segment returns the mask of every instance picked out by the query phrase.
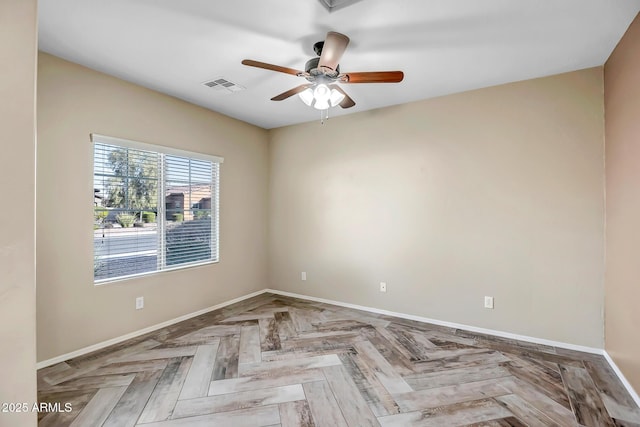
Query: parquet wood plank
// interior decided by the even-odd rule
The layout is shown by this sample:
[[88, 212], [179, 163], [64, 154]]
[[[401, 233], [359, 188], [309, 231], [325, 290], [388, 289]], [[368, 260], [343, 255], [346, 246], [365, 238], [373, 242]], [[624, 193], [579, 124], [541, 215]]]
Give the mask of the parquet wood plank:
[[345, 354], [340, 356], [341, 361], [361, 393], [369, 405], [372, 411], [377, 417], [387, 415], [395, 414], [399, 412], [400, 408], [386, 388], [382, 384], [376, 375], [374, 369], [365, 363], [359, 355], [355, 354]]
[[325, 348], [313, 350], [293, 348], [292, 349], [262, 352], [262, 361], [267, 362], [283, 360], [300, 359], [308, 357], [312, 357], [326, 355], [332, 355], [353, 354], [357, 351], [351, 346], [345, 346], [347, 347], [331, 348]]
[[510, 394], [501, 396], [495, 398], [496, 401], [507, 409], [516, 416], [516, 417], [527, 425], [536, 426], [552, 427], [556, 425], [554, 421], [515, 394]]
[[290, 315], [289, 312], [279, 312], [274, 314], [274, 318], [276, 322], [277, 333], [281, 340], [286, 340], [295, 337], [297, 334]]
[[104, 388], [113, 387], [128, 386], [135, 378], [135, 373], [128, 373], [122, 374], [92, 376], [88, 376], [77, 378], [61, 383], [54, 387], [49, 386], [40, 390], [41, 392], [45, 393], [49, 391], [61, 392]]
[[362, 311], [351, 309], [345, 308], [340, 309], [342, 310], [331, 310], [335, 313], [330, 316], [333, 320], [340, 321], [349, 320], [378, 327], [386, 328], [391, 322], [387, 319], [382, 318], [383, 316]]
[[598, 393], [594, 390], [593, 383], [586, 370], [586, 369], [560, 365], [560, 368], [562, 377], [566, 387], [573, 411], [579, 424], [589, 427], [614, 427], [614, 424], [607, 412], [605, 407]]
[[393, 344], [389, 342], [386, 338], [376, 332], [374, 335], [369, 337], [368, 341], [383, 357], [397, 374], [401, 376], [414, 373], [414, 367], [416, 364], [408, 358], [401, 354]]
[[279, 404], [279, 410], [281, 425], [283, 427], [316, 427], [308, 404], [306, 400], [299, 400], [301, 401], [287, 402]]
[[95, 376], [122, 374], [134, 373], [149, 370], [153, 371], [165, 369], [169, 359], [156, 359], [154, 360], [146, 360], [130, 362], [123, 362], [111, 363], [105, 366], [92, 371], [90, 375]]
[[299, 334], [313, 329], [312, 323], [312, 319], [308, 316], [306, 311], [301, 309], [291, 308], [289, 312], [291, 319], [294, 328]]
[[327, 382], [338, 402], [344, 402], [341, 406], [343, 416], [348, 425], [363, 427], [379, 427], [379, 423], [347, 371], [342, 365], [337, 365], [328, 367], [322, 368], [326, 378]]
[[157, 359], [164, 359], [187, 356], [193, 356], [198, 348], [198, 346], [192, 346], [186, 346], [166, 348], [160, 348], [137, 352], [135, 354], [120, 356], [112, 362], [123, 362], [146, 361]]
[[496, 365], [505, 363], [511, 360], [509, 357], [502, 353], [497, 351], [484, 349], [486, 350], [475, 353], [459, 355], [440, 359], [418, 362], [414, 364], [412, 374], [436, 372], [440, 372], [446, 369], [454, 369], [474, 367], [485, 365]]
[[56, 383], [55, 380], [60, 375], [64, 376], [65, 372], [69, 373], [75, 370], [65, 362], [61, 362], [54, 365], [43, 368], [38, 371], [37, 378], [37, 386], [39, 390], [47, 387]]
[[376, 327], [375, 331], [387, 340], [392, 345], [393, 345], [397, 352], [404, 356], [407, 359], [413, 361], [422, 360], [426, 354], [426, 348], [419, 345], [415, 340], [411, 339], [404, 335], [403, 331], [391, 329], [391, 328]]
[[415, 341], [418, 344], [423, 348], [428, 349], [432, 349], [438, 347], [435, 343], [431, 341], [427, 335], [413, 331], [405, 331], [405, 333], [409, 334]]
[[190, 340], [193, 340], [204, 337], [223, 337], [231, 335], [239, 335], [241, 327], [234, 325], [229, 325], [222, 324], [218, 325], [213, 325], [202, 328], [176, 338], [173, 340], [181, 340], [187, 342]]
[[256, 406], [264, 406], [286, 402], [305, 399], [305, 394], [301, 384], [291, 385], [226, 394], [183, 400], [178, 400], [172, 416], [173, 419], [189, 417], [206, 414], [213, 413], [232, 411], [249, 408]]
[[616, 427], [640, 427], [640, 423], [630, 422], [623, 420], [619, 420], [615, 418], [613, 418], [613, 421]]
[[618, 420], [618, 422], [624, 422], [630, 425], [640, 425], [640, 408], [636, 407], [630, 407], [629, 405], [620, 403], [613, 398], [601, 392], [600, 396], [607, 410], [607, 412], [614, 420]]
[[309, 368], [311, 369], [294, 370], [264, 371], [264, 373], [251, 376], [246, 376], [238, 378], [212, 381], [209, 388], [208, 395], [211, 396], [275, 387], [325, 380], [325, 376], [321, 368]]
[[344, 418], [341, 408], [326, 381], [316, 381], [318, 382], [305, 383], [303, 386], [305, 395], [311, 411], [316, 427], [358, 427], [357, 425], [349, 426]]
[[95, 390], [81, 391], [54, 393], [46, 395], [39, 395], [39, 402], [46, 402], [55, 404], [59, 404], [61, 408], [65, 408], [65, 404], [71, 405], [71, 412], [59, 411], [47, 413], [38, 412], [38, 426], [43, 427], [68, 427], [98, 391], [96, 388]]
[[406, 382], [393, 368], [390, 364], [369, 341], [355, 343], [355, 347], [363, 361], [375, 370], [376, 375], [385, 388], [392, 394], [402, 393], [412, 391], [411, 387]]
[[87, 404], [70, 425], [72, 427], [94, 427], [98, 425], [102, 425], [127, 389], [127, 385], [120, 387], [101, 388]]
[[519, 420], [515, 417], [505, 417], [507, 418], [498, 419], [477, 423], [470, 424], [464, 427], [530, 427]]
[[270, 318], [264, 319], [259, 319], [259, 331], [261, 352], [270, 351], [275, 351], [281, 349], [281, 343], [279, 335], [277, 334], [277, 330], [275, 318], [272, 315]]
[[289, 371], [299, 369], [319, 368], [329, 366], [338, 365], [341, 363], [339, 357], [334, 354], [327, 354], [329, 355], [314, 356], [298, 359], [279, 360], [270, 362], [240, 364], [239, 369], [240, 376], [248, 376], [263, 375], [270, 372], [277, 373], [281, 371]]
[[454, 333], [447, 333], [446, 331], [436, 330], [430, 330], [420, 334], [424, 336], [437, 346], [441, 346], [446, 345], [453, 343], [469, 347], [479, 347], [476, 339], [472, 338], [464, 337], [457, 335]]
[[219, 344], [207, 345], [198, 346], [181, 390], [179, 397], [180, 400], [206, 396], [208, 391], [210, 381], [211, 381], [214, 364]]
[[318, 336], [310, 338], [299, 337], [285, 341], [282, 345], [282, 350], [304, 350], [311, 351], [338, 350], [342, 348], [352, 348], [355, 343], [367, 340], [358, 332], [348, 332], [344, 333], [325, 335], [319, 334]]
[[470, 382], [500, 378], [512, 375], [507, 368], [501, 365], [487, 364], [462, 368], [452, 369], [444, 369], [441, 371], [432, 372], [404, 377], [405, 381], [416, 391], [453, 385], [466, 382]]
[[221, 338], [215, 360], [212, 377], [213, 380], [235, 378], [238, 376], [239, 351], [239, 344], [240, 340], [239, 335], [235, 335], [231, 336], [226, 336]]
[[112, 363], [120, 357], [132, 354], [157, 347], [163, 342], [154, 338], [147, 334], [94, 351], [66, 361], [69, 366], [75, 369], [81, 369], [87, 367], [99, 366], [107, 362]]
[[509, 377], [494, 379], [465, 383], [449, 386], [434, 388], [393, 395], [403, 412], [407, 412], [419, 410], [427, 408], [433, 408], [487, 398], [511, 394], [505, 385]]
[[559, 366], [553, 363], [547, 363], [533, 359], [527, 356], [517, 356], [509, 354], [510, 361], [504, 365], [511, 374], [534, 387], [538, 390], [565, 407], [570, 409], [570, 403], [565, 389], [563, 384]]
[[166, 420], [170, 418], [183, 386], [190, 368], [192, 364], [193, 358], [189, 357], [170, 359], [145, 407], [139, 418], [138, 422], [142, 423], [146, 423]]
[[520, 379], [514, 377], [512, 380], [507, 381], [505, 385], [512, 393], [517, 395], [521, 398], [553, 420], [555, 425], [565, 427], [574, 427], [578, 424], [572, 411], [566, 408]]
[[403, 414], [380, 418], [383, 427], [392, 427], [409, 426], [424, 427], [465, 426], [511, 417], [512, 413], [500, 405], [492, 399], [479, 399], [466, 402], [424, 410], [420, 412], [416, 411], [409, 413], [409, 417], [403, 417]]
[[118, 402], [102, 425], [102, 427], [114, 427], [131, 426], [135, 425], [159, 379], [163, 371], [158, 369], [157, 371], [143, 371], [137, 374], [136, 377], [128, 387]]
[[616, 375], [613, 370], [603, 358], [591, 358], [583, 361], [584, 365], [607, 409], [613, 418], [624, 420], [630, 423], [635, 423], [640, 424], [640, 410], [631, 397], [626, 391], [620, 380]]
[[278, 425], [280, 418], [278, 405], [271, 405], [269, 406], [261, 406], [234, 411], [196, 416], [151, 423], [137, 424], [140, 427], [210, 427], [214, 426], [227, 427], [264, 427], [272, 425]]
[[382, 427], [397, 427], [418, 426], [423, 417], [421, 411], [414, 411], [410, 412], [406, 412], [398, 414], [378, 417], [378, 421]]
[[70, 369], [66, 369], [54, 372], [44, 376], [43, 380], [52, 385], [56, 385], [75, 378], [86, 375], [95, 370], [105, 365], [119, 361], [118, 359], [123, 358], [158, 346], [162, 344], [154, 340], [147, 340], [127, 347], [125, 343], [120, 343], [117, 350], [103, 350], [98, 353], [100, 356], [91, 357], [87, 356], [80, 362], [73, 363], [77, 366], [70, 366]]

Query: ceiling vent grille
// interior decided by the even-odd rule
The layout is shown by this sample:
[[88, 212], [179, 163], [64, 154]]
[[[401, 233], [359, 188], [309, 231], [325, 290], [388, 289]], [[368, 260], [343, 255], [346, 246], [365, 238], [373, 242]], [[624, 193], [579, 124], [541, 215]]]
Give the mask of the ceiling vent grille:
[[231, 93], [241, 91], [247, 88], [242, 86], [228, 80], [222, 77], [217, 77], [202, 83], [203, 85], [215, 90], [218, 92], [227, 93]]
[[351, 5], [362, 0], [318, 0], [330, 13], [337, 10]]

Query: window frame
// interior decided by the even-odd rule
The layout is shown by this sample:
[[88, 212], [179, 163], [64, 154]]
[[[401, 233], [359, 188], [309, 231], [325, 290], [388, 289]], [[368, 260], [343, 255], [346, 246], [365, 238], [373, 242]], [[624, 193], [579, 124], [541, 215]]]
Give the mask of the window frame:
[[[219, 202], [220, 196], [220, 174], [221, 166], [224, 161], [224, 157], [173, 148], [165, 146], [91, 133], [90, 138], [93, 149], [91, 153], [95, 153], [95, 144], [105, 144], [125, 148], [153, 152], [161, 155], [163, 165], [158, 172], [158, 215], [159, 219], [158, 224], [158, 255], [165, 259], [167, 255], [160, 252], [165, 250], [166, 217], [165, 194], [166, 188], [164, 164], [164, 155], [169, 155], [212, 162], [216, 171], [216, 176], [212, 183], [211, 203], [212, 221], [212, 236], [216, 234], [215, 247], [211, 249], [216, 255], [215, 259], [185, 263], [174, 266], [167, 266], [165, 261], [161, 262], [164, 268], [121, 276], [96, 280], [94, 275], [94, 285], [99, 286], [110, 283], [167, 272], [192, 268], [212, 264], [220, 263], [220, 228], [219, 224], [220, 210]], [[92, 154], [92, 174], [95, 179], [95, 154]], [[95, 258], [95, 247], [92, 252]]]

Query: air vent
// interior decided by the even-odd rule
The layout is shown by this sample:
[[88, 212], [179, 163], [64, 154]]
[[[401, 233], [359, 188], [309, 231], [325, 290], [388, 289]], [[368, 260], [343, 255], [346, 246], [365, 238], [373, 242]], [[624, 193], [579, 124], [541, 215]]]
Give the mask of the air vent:
[[241, 91], [245, 89], [245, 87], [241, 86], [222, 77], [217, 77], [203, 83], [206, 86], [215, 90], [219, 92], [228, 93], [236, 92]]
[[330, 12], [332, 12], [338, 10], [356, 3], [362, 0], [319, 0], [322, 5]]

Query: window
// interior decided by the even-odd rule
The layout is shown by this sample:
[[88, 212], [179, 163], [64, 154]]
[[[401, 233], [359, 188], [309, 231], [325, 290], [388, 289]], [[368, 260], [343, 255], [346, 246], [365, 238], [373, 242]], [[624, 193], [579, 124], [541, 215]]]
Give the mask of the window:
[[223, 158], [188, 152], [93, 134], [94, 148], [94, 282], [98, 283], [152, 272], [185, 267], [218, 261], [219, 171]]

